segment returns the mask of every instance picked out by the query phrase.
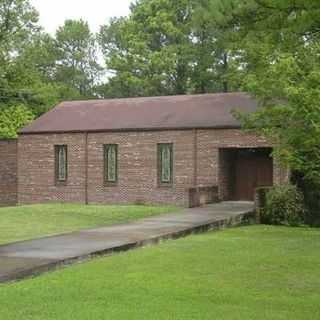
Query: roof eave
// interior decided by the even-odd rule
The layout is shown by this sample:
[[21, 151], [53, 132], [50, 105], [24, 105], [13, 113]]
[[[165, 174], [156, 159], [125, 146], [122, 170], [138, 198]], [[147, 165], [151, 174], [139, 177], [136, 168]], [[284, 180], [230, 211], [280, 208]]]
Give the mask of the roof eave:
[[25, 131], [23, 130], [19, 131], [19, 135], [48, 134], [65, 134], [86, 133], [92, 133], [115, 132], [139, 132], [139, 131], [143, 132], [150, 131], [148, 132], [155, 131], [168, 131], [189, 130], [193, 130], [198, 129], [196, 130], [217, 129], [241, 129], [241, 125], [215, 125], [217, 126], [187, 127], [176, 127], [142, 128], [130, 128], [108, 129], [101, 129], [79, 130], [57, 130], [35, 131]]

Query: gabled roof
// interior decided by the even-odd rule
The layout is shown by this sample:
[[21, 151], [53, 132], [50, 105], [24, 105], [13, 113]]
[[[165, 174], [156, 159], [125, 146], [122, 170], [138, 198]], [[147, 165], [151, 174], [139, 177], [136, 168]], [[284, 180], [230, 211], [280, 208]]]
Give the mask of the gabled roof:
[[75, 101], [62, 102], [50, 111], [45, 114], [20, 131], [21, 134], [42, 133], [81, 132], [108, 131], [151, 130], [179, 129], [200, 128], [239, 128], [240, 124], [231, 114], [231, 110], [239, 110], [246, 113], [253, 112], [257, 109], [257, 102], [247, 94], [243, 93], [223, 93], [219, 94], [187, 95], [158, 97], [132, 98], [101, 100]]

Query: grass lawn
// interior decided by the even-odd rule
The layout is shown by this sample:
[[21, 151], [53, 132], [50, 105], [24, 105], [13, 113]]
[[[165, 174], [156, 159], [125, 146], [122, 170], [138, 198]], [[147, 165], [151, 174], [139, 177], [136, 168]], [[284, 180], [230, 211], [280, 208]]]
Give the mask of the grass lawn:
[[17, 283], [0, 285], [0, 319], [65, 320], [77, 319], [148, 320], [164, 320], [247, 319], [291, 319], [320, 319], [320, 229], [251, 226], [192, 236], [174, 241], [168, 241], [156, 246], [143, 248], [105, 258], [101, 258]]
[[45, 205], [37, 205], [14, 207], [0, 208], [0, 244], [23, 240], [36, 238], [48, 235], [52, 235], [62, 233], [88, 228], [118, 223], [122, 223], [142, 218], [175, 211], [179, 209], [172, 207], [129, 206], [95, 206], [91, 205], [87, 206], [75, 204], [47, 204]]

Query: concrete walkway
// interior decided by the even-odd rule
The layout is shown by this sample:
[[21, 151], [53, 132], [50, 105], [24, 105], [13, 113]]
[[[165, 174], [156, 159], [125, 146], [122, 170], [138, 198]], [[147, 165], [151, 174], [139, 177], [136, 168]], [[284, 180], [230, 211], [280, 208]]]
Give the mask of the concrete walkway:
[[0, 246], [0, 282], [12, 281], [38, 274], [54, 269], [59, 266], [74, 263], [98, 255], [111, 254], [118, 251], [123, 251], [157, 242], [164, 239], [175, 239], [193, 233], [206, 231], [240, 224], [252, 217], [254, 213], [253, 204], [249, 202], [224, 202], [217, 204], [209, 205], [202, 208], [186, 209], [176, 214], [168, 214], [136, 221], [131, 223], [103, 227], [33, 240], [19, 242]]

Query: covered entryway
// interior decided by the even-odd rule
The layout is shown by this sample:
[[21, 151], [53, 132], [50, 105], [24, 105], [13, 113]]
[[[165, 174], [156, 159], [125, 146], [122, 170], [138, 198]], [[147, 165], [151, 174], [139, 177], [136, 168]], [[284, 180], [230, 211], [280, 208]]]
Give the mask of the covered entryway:
[[231, 148], [229, 149], [220, 149], [219, 164], [220, 167], [219, 172], [219, 183], [221, 196], [223, 200], [253, 200], [256, 187], [269, 186], [273, 185], [273, 160], [271, 156], [272, 148]]

